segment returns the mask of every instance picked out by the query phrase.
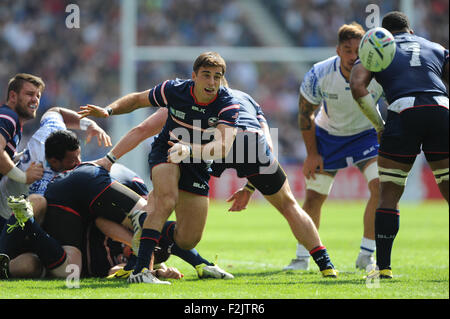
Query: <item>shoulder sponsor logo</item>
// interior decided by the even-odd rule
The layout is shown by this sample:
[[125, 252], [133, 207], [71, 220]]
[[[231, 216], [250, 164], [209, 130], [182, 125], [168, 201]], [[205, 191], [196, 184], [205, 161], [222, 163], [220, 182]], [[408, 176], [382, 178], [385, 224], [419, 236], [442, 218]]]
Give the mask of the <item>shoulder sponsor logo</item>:
[[186, 113], [175, 109], [171, 107], [170, 110], [171, 114], [178, 118], [183, 119], [184, 121], [186, 114]]

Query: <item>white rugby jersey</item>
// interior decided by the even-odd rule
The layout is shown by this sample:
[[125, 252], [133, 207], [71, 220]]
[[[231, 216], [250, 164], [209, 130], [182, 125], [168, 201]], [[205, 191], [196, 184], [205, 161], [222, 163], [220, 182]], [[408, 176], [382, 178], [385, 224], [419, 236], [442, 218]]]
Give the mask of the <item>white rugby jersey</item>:
[[66, 129], [66, 126], [62, 117], [58, 112], [47, 112], [41, 117], [40, 127], [33, 135], [28, 142], [26, 147], [17, 165], [17, 167], [24, 171], [29, 167], [32, 162], [42, 163], [44, 167], [44, 173], [43, 178], [30, 185], [28, 185], [16, 182], [6, 177], [2, 178], [0, 185], [0, 216], [6, 219], [11, 215], [11, 213], [6, 200], [9, 195], [18, 196], [22, 194], [30, 194], [35, 193], [43, 195], [48, 184], [55, 175], [56, 173], [49, 166], [45, 158], [45, 140], [53, 131]]
[[[354, 135], [374, 127], [362, 112], [357, 103], [352, 96], [349, 83], [344, 77], [340, 69], [340, 56], [335, 56], [315, 64], [305, 75], [302, 83], [300, 87], [300, 92], [304, 98], [312, 104], [321, 106], [315, 118], [315, 124], [327, 131], [330, 135], [345, 136]], [[368, 90], [376, 102], [383, 94], [382, 87], [373, 79], [368, 86]]]

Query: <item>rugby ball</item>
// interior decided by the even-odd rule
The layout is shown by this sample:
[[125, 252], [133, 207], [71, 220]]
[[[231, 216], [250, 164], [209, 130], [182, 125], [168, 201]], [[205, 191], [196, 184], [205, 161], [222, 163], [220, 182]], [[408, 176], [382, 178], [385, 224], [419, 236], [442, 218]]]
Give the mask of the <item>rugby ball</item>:
[[387, 30], [385, 28], [377, 27], [367, 31], [360, 42], [358, 55], [361, 62], [366, 69], [372, 72], [379, 72], [385, 70], [390, 65], [394, 58], [396, 50], [396, 44], [393, 35]]

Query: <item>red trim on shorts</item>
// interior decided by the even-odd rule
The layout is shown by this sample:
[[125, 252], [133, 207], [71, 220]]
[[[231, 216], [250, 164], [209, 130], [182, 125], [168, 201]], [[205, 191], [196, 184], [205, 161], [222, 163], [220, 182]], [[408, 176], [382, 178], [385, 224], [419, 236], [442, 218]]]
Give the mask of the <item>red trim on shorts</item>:
[[391, 214], [399, 215], [400, 214], [399, 211], [397, 211], [391, 210], [393, 211], [381, 209], [377, 209], [376, 212], [386, 213]]
[[107, 189], [111, 187], [111, 185], [117, 182], [118, 181], [114, 181], [111, 183], [105, 188], [96, 196], [94, 198], [91, 202], [89, 206], [89, 209], [91, 212], [92, 213], [91, 207], [96, 200], [97, 200], [100, 195], [104, 193]]
[[65, 259], [66, 257], [66, 252], [64, 251], [63, 255], [60, 259], [53, 263], [47, 266], [47, 268], [51, 269], [56, 268], [56, 267], [61, 265]]
[[410, 155], [394, 154], [381, 151], [378, 151], [378, 153], [385, 154], [392, 156], [405, 157], [414, 157], [418, 155], [419, 155], [419, 153], [417, 154]]
[[73, 209], [69, 207], [55, 204], [48, 204], [48, 206], [56, 207], [73, 214], [78, 215], [76, 216], [81, 217], [79, 213]]
[[181, 189], [179, 189], [177, 190], [185, 192], [195, 195], [209, 198], [209, 195], [205, 195], [196, 193], [189, 191]]
[[319, 246], [315, 248], [309, 252], [311, 255], [318, 251], [326, 249], [326, 247], [324, 246]]

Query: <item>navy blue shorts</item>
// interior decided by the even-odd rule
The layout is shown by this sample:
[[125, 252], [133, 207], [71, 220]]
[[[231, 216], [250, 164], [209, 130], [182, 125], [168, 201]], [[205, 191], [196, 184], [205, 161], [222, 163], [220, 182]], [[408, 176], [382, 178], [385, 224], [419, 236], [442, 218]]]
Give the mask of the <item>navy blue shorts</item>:
[[268, 145], [266, 138], [262, 135], [250, 132], [240, 132], [237, 136], [232, 149], [225, 159], [214, 161], [211, 165], [211, 169], [210, 174], [216, 177], [220, 177], [223, 171], [230, 168], [236, 170], [238, 177], [245, 178], [261, 174], [273, 174], [276, 170], [276, 166], [274, 165], [275, 159]]
[[415, 107], [408, 108], [399, 113], [391, 111], [388, 111], [385, 128], [381, 138], [381, 144], [379, 152], [380, 156], [400, 162], [412, 164], [419, 153], [423, 150], [427, 161], [436, 161], [448, 158], [449, 152], [449, 110], [442, 106], [437, 106], [435, 100], [430, 96], [426, 96], [415, 97]]
[[377, 156], [379, 146], [375, 129], [370, 129], [354, 135], [348, 136], [336, 136], [330, 134], [325, 130], [316, 125], [316, 140], [319, 154], [323, 157], [324, 166], [324, 170], [336, 170], [351, 166], [354, 164]]
[[[210, 164], [204, 162], [196, 163], [184, 163], [182, 162], [178, 164], [180, 171], [180, 177], [178, 187], [181, 190], [203, 196], [209, 196], [209, 182], [210, 176], [208, 171]], [[150, 169], [150, 173], [154, 167], [163, 163], [168, 163], [167, 152], [170, 146], [162, 145], [165, 143], [156, 140], [152, 146], [152, 150], [148, 157], [148, 162]]]

